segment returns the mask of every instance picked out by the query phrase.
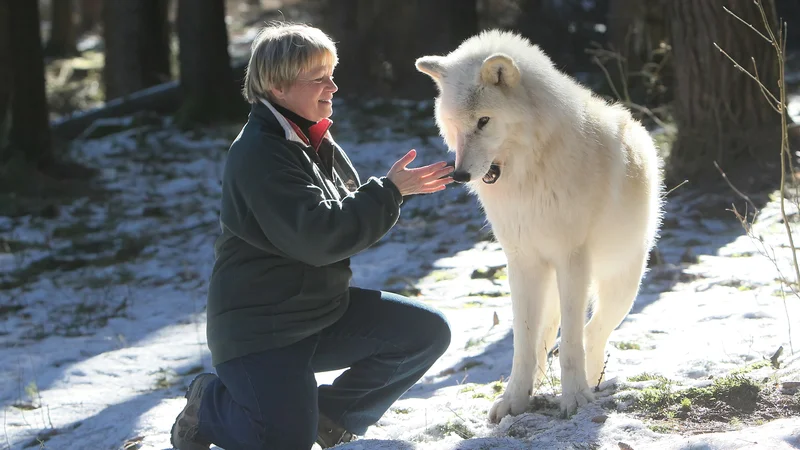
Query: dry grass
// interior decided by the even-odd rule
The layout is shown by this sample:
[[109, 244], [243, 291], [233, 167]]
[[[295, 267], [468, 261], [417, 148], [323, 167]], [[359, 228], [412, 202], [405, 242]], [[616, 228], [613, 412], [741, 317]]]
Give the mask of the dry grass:
[[675, 382], [659, 376], [651, 378], [657, 381], [653, 386], [642, 389], [631, 408], [632, 413], [636, 416], [647, 420], [655, 431], [664, 432], [677, 432], [693, 434], [726, 431], [745, 425], [758, 425], [777, 418], [797, 416], [800, 412], [800, 395], [793, 395], [782, 393], [777, 383], [768, 380], [764, 381], [756, 380], [741, 373], [733, 373], [727, 376], [718, 378], [708, 386], [683, 389]]

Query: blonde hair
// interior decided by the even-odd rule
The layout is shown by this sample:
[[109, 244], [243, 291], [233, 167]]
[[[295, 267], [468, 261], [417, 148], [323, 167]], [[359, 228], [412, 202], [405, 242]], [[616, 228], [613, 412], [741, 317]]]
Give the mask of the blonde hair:
[[251, 46], [251, 54], [244, 79], [243, 94], [246, 100], [251, 103], [257, 103], [261, 98], [270, 99], [270, 89], [286, 87], [295, 82], [301, 72], [320, 65], [335, 67], [338, 62], [336, 47], [331, 38], [320, 29], [303, 24], [280, 22], [274, 22], [259, 31]]

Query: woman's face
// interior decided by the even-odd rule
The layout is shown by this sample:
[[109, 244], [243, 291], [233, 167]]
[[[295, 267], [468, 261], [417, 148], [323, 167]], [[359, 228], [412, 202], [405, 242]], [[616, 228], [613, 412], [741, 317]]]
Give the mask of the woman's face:
[[332, 102], [333, 94], [339, 89], [333, 81], [333, 68], [327, 65], [319, 65], [300, 73], [296, 81], [286, 88], [272, 88], [272, 94], [278, 104], [311, 121], [316, 122], [332, 115]]

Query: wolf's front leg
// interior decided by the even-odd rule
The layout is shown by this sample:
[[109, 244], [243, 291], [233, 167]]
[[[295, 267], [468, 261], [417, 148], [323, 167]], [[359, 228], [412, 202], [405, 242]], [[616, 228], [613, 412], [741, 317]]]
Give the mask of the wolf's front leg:
[[541, 313], [544, 308], [546, 282], [551, 269], [540, 260], [526, 261], [518, 255], [509, 258], [508, 273], [512, 301], [513, 355], [512, 369], [506, 389], [502, 395], [492, 406], [489, 413], [489, 419], [497, 424], [505, 415], [517, 415], [525, 411], [528, 407], [532, 392], [534, 371], [536, 367], [537, 353], [545, 350], [537, 348], [541, 324]]
[[587, 255], [585, 249], [578, 249], [569, 255], [564, 261], [560, 261], [556, 268], [557, 283], [559, 288], [562, 317], [561, 328], [561, 341], [559, 347], [562, 389], [561, 408], [562, 415], [566, 417], [576, 412], [579, 407], [593, 401], [594, 397], [587, 382], [584, 344], [583, 340], [585, 319], [587, 309], [590, 278], [590, 269]]

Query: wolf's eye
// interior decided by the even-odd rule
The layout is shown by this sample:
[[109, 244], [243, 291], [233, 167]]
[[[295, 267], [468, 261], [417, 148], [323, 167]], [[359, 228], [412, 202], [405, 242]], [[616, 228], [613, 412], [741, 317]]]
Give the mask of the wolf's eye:
[[481, 129], [489, 122], [490, 118], [486, 116], [484, 116], [479, 119], [477, 123], [477, 128], [480, 129]]

